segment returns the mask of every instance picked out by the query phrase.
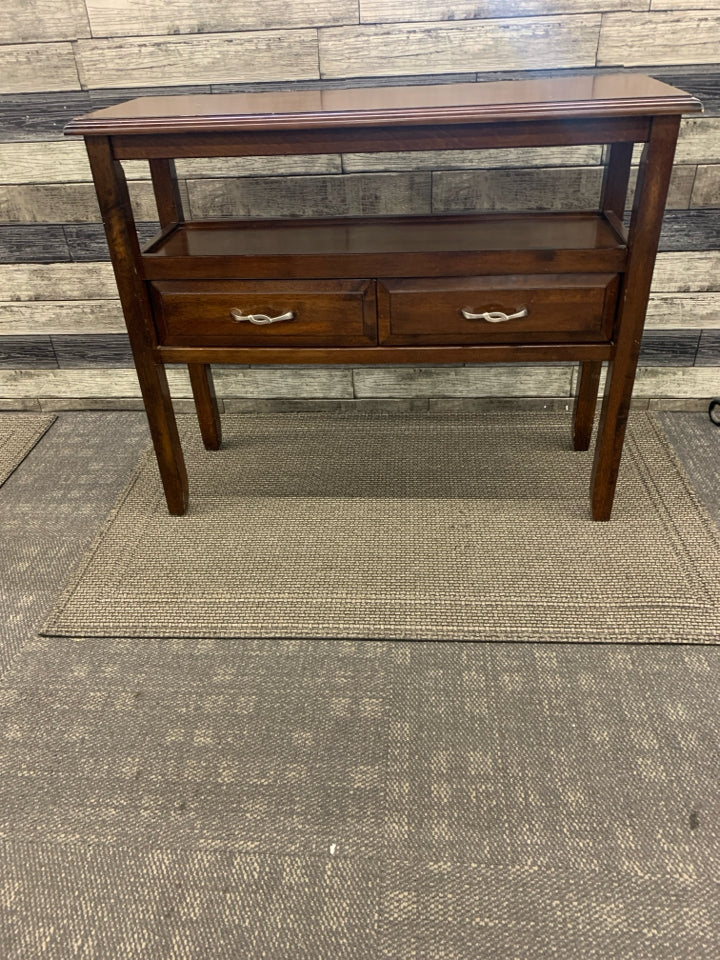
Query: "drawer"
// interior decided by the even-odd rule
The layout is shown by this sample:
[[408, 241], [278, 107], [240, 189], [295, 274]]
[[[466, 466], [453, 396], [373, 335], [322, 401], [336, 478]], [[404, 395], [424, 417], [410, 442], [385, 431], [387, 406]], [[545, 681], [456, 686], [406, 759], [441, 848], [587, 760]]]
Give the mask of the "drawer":
[[383, 279], [378, 282], [379, 343], [383, 344], [432, 345], [532, 342], [597, 342], [611, 340], [619, 285], [618, 274], [569, 274], [565, 275], [522, 275], [417, 279]]
[[151, 283], [150, 289], [160, 344], [183, 346], [302, 347], [376, 345], [377, 330], [374, 280], [353, 280], [313, 281], [160, 281]]

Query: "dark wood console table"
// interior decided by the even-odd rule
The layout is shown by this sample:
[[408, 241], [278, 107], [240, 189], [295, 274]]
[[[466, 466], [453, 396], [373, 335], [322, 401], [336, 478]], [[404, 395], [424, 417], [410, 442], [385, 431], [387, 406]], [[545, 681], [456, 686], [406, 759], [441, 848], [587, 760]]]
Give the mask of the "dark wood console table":
[[[681, 115], [702, 110], [692, 96], [647, 77], [629, 74], [526, 81], [294, 92], [141, 98], [73, 120], [65, 133], [84, 135], [168, 506], [173, 515], [186, 512], [188, 480], [165, 373], [166, 363], [187, 363], [205, 447], [217, 450], [222, 436], [210, 364], [428, 364], [467, 362], [580, 361], [581, 372], [574, 414], [574, 449], [589, 447], [602, 362], [609, 366], [595, 455], [591, 492], [592, 516], [599, 521], [610, 518], [654, 263]], [[579, 212], [269, 221], [237, 220], [185, 221], [177, 185], [173, 158], [545, 146], [607, 143], [605, 171], [597, 209]], [[161, 225], [160, 235], [140, 250], [121, 161], [148, 159]], [[634, 142], [644, 142], [629, 230], [622, 225]]]

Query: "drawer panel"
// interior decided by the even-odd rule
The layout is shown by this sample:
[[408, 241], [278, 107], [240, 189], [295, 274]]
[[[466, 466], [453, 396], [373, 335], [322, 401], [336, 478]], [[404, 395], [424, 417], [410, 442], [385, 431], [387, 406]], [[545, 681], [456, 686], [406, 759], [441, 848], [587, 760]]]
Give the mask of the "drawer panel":
[[162, 345], [187, 346], [229, 346], [302, 347], [375, 345], [377, 341], [375, 281], [354, 280], [313, 281], [160, 281], [151, 283], [150, 288], [159, 340]]
[[534, 342], [598, 342], [611, 340], [619, 285], [618, 274], [569, 274], [565, 275], [491, 276], [484, 277], [415, 279], [383, 279], [378, 282], [379, 338], [381, 344], [424, 344], [433, 345]]

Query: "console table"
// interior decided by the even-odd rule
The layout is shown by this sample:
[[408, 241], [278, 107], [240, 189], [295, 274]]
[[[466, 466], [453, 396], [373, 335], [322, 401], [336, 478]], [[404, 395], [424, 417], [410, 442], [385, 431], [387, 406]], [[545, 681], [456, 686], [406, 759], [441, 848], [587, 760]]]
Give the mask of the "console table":
[[[580, 373], [572, 430], [575, 450], [589, 448], [602, 364], [609, 363], [591, 484], [592, 517], [607, 521], [611, 513], [647, 304], [681, 114], [703, 109], [695, 98], [649, 77], [627, 74], [539, 80], [267, 93], [143, 97], [72, 120], [64, 132], [84, 136], [169, 512], [183, 515], [188, 503], [188, 480], [164, 367], [168, 363], [187, 364], [204, 444], [209, 449], [220, 448], [221, 430], [210, 364], [434, 364], [466, 362], [580, 362]], [[301, 220], [185, 220], [174, 167], [174, 158], [555, 146], [576, 144], [606, 144], [605, 170], [596, 210], [577, 212], [448, 215]], [[162, 230], [144, 249], [140, 249], [121, 160], [148, 160]], [[622, 225], [635, 142], [644, 143], [628, 230]]]

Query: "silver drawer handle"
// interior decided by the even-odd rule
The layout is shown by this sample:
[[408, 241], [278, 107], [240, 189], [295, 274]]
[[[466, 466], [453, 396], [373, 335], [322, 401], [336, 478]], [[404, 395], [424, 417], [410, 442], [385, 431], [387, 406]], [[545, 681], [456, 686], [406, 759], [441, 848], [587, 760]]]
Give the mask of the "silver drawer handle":
[[230, 314], [236, 322], [248, 321], [253, 324], [258, 325], [265, 325], [294, 319], [295, 315], [293, 311], [289, 311], [275, 317], [271, 317], [267, 315], [259, 314], [254, 314], [244, 315], [241, 310], [231, 309]]
[[523, 308], [518, 312], [509, 315], [499, 311], [486, 312], [477, 314], [471, 312], [466, 308], [462, 308], [461, 312], [464, 318], [470, 320], [484, 320], [491, 323], [498, 323], [527, 317], [529, 312], [527, 308]]

